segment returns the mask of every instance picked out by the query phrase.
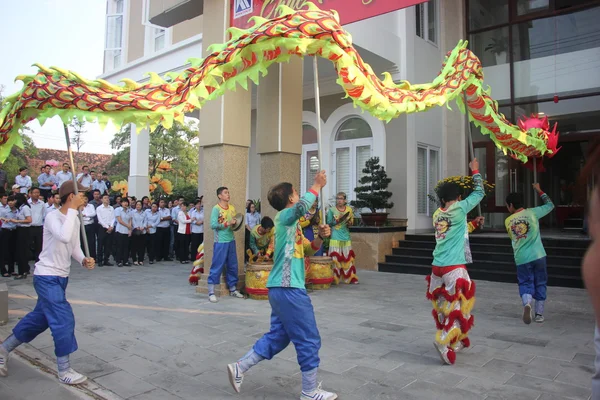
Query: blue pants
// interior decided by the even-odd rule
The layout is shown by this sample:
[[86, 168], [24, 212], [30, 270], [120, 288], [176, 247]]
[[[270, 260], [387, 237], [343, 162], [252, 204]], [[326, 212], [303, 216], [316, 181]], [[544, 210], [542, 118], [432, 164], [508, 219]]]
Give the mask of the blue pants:
[[292, 288], [269, 288], [269, 299], [272, 309], [270, 331], [261, 337], [256, 343], [253, 348], [256, 353], [269, 360], [287, 347], [290, 341], [294, 344], [297, 354], [298, 362], [303, 372], [309, 371], [318, 368], [320, 361], [318, 353], [321, 346], [320, 334], [317, 328], [313, 307], [309, 297], [304, 289]]
[[75, 324], [74, 315], [71, 307], [66, 298], [65, 293], [68, 282], [68, 278], [53, 276], [42, 276], [34, 275], [33, 282], [38, 298], [35, 309], [24, 317], [15, 327], [13, 331], [14, 336], [21, 342], [27, 343], [31, 341], [40, 334], [50, 328], [55, 344], [55, 355], [58, 357], [66, 356], [76, 351], [78, 347], [75, 337]]
[[220, 282], [220, 278], [225, 264], [227, 264], [227, 268], [226, 277], [227, 285], [230, 290], [235, 290], [238, 280], [238, 265], [235, 240], [227, 243], [214, 243], [213, 250], [213, 257], [207, 284], [218, 285]]
[[524, 294], [532, 296], [534, 300], [542, 301], [546, 300], [547, 273], [546, 262], [546, 256], [539, 259], [522, 265], [517, 265], [517, 274], [519, 289], [519, 293], [522, 299]]

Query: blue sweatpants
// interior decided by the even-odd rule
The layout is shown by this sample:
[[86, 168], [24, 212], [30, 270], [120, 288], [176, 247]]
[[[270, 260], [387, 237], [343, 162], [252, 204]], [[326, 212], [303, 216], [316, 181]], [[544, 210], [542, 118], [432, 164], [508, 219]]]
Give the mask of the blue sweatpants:
[[523, 300], [524, 295], [528, 295], [539, 301], [546, 301], [547, 279], [546, 256], [539, 259], [525, 264], [517, 265], [517, 274], [519, 289], [519, 294]]
[[227, 243], [214, 243], [213, 250], [213, 257], [207, 284], [217, 285], [220, 283], [220, 279], [224, 266], [227, 265], [226, 279], [227, 285], [230, 290], [235, 290], [238, 280], [238, 265], [235, 240]]
[[31, 341], [40, 334], [50, 328], [55, 344], [55, 355], [58, 357], [66, 356], [76, 351], [78, 347], [75, 337], [75, 324], [74, 315], [71, 306], [67, 301], [65, 293], [68, 282], [68, 278], [53, 276], [44, 276], [34, 275], [33, 282], [34, 287], [38, 296], [38, 300], [34, 310], [28, 314], [17, 324], [13, 330], [14, 336], [21, 342], [27, 343]]
[[321, 339], [317, 327], [313, 308], [310, 298], [307, 294], [305, 289], [275, 287], [277, 288], [269, 288], [269, 299], [272, 309], [270, 331], [261, 337], [256, 343], [253, 348], [255, 352], [266, 359], [271, 359], [277, 354], [286, 348], [291, 341], [296, 349], [298, 362], [303, 372], [310, 371], [318, 367], [320, 362], [318, 353], [321, 346]]

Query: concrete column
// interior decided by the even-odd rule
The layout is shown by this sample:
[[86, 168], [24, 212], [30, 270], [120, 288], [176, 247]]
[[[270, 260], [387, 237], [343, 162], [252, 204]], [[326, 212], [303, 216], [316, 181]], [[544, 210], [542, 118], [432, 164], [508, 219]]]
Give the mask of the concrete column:
[[[465, 117], [459, 110], [457, 106], [453, 105], [453, 111], [449, 110], [443, 106], [443, 130], [444, 134], [443, 151], [443, 170], [442, 177], [458, 175], [464, 175], [467, 171], [467, 149]], [[465, 26], [465, 17], [464, 0], [445, 0], [440, 2], [441, 27], [440, 38], [443, 57], [449, 51], [455, 47], [459, 40], [464, 39], [466, 27]]]
[[261, 215], [274, 217], [276, 212], [268, 203], [267, 195], [270, 188], [274, 185], [281, 182], [290, 182], [300, 191], [300, 172], [302, 148], [303, 72], [303, 63], [302, 59], [293, 58], [288, 64], [277, 64], [270, 67], [269, 73], [260, 83], [258, 87], [257, 124], [257, 153], [261, 155], [261, 198], [262, 204]]
[[136, 132], [136, 125], [131, 123], [131, 135], [130, 139], [131, 143], [130, 148], [130, 170], [128, 180], [129, 195], [138, 198], [149, 195], [149, 133], [148, 129], [142, 129], [138, 135]]
[[[198, 293], [207, 293], [207, 280], [213, 256], [214, 235], [209, 225], [211, 210], [218, 202], [216, 191], [219, 186], [228, 187], [231, 193], [231, 203], [239, 213], [245, 215], [246, 180], [251, 130], [251, 92], [242, 90], [229, 93], [205, 105], [200, 112], [199, 139], [201, 148], [199, 156], [199, 175], [205, 207], [206, 225], [204, 237], [205, 251], [205, 273], [202, 277], [197, 289]], [[223, 43], [227, 40], [225, 31], [229, 24], [229, 3], [222, 0], [204, 0], [204, 8], [203, 51], [207, 57], [206, 49], [212, 43]], [[242, 228], [235, 235], [238, 260], [239, 288], [244, 284], [244, 229]], [[219, 296], [228, 291], [223, 278], [220, 285], [216, 287], [215, 294]]]

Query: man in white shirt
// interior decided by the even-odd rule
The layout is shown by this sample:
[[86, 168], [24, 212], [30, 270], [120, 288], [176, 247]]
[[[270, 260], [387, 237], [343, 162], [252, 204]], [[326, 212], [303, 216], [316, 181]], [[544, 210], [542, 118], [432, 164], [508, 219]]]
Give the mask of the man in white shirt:
[[56, 174], [57, 184], [58, 188], [60, 188], [62, 184], [66, 181], [71, 180], [73, 180], [73, 176], [71, 172], [69, 170], [69, 164], [67, 163], [63, 163], [62, 167], [62, 171], [60, 171]]
[[29, 343], [39, 335], [50, 328], [53, 337], [57, 359], [59, 381], [64, 384], [77, 385], [88, 379], [70, 367], [69, 355], [78, 349], [75, 337], [75, 324], [74, 315], [65, 293], [69, 276], [72, 257], [79, 263], [89, 269], [94, 269], [94, 259], [85, 257], [80, 247], [80, 224], [77, 211], [83, 204], [83, 196], [74, 194], [74, 183], [71, 181], [62, 185], [60, 192], [63, 205], [60, 211], [51, 213], [48, 217], [45, 224], [43, 249], [35, 269], [33, 282], [38, 298], [35, 309], [20, 320], [9, 337], [0, 345], [0, 376], [7, 376], [8, 372], [7, 364], [9, 353], [22, 343]]
[[159, 200], [159, 207], [160, 221], [157, 227], [157, 235], [158, 235], [156, 239], [158, 248], [157, 255], [157, 261], [173, 261], [169, 256], [170, 230], [171, 212], [166, 206], [165, 200]]
[[97, 230], [95, 221], [96, 215], [96, 209], [94, 205], [90, 204], [87, 197], [85, 197], [84, 202], [84, 206], [82, 212], [83, 219], [85, 231], [90, 253], [90, 257], [96, 259], [96, 234]]
[[132, 266], [129, 262], [129, 243], [133, 227], [132, 222], [132, 215], [129, 208], [129, 201], [127, 198], [123, 198], [121, 202], [121, 207], [115, 210], [115, 217], [117, 221], [116, 229], [116, 234], [117, 246], [115, 258], [118, 267], [127, 266]]
[[87, 192], [92, 189], [91, 188], [91, 187], [93, 180], [89, 170], [89, 167], [87, 165], [82, 167], [82, 173], [78, 174], [77, 177], [77, 181], [84, 187], [84, 191]]
[[19, 193], [22, 193], [27, 194], [29, 190], [32, 186], [32, 182], [31, 178], [27, 175], [29, 170], [25, 167], [21, 167], [19, 171], [19, 176], [18, 174], [15, 178], [15, 185], [19, 185]]
[[97, 254], [99, 262], [99, 266], [114, 266], [109, 261], [110, 254], [113, 242], [114, 234], [115, 213], [112, 206], [110, 206], [110, 197], [106, 194], [102, 196], [102, 205], [97, 208], [96, 211], [98, 222], [98, 232], [97, 230], [98, 239]]
[[92, 182], [92, 190], [97, 190], [99, 191], [101, 195], [107, 192], [107, 189], [105, 181], [97, 178], [97, 179]]
[[46, 215], [46, 205], [40, 198], [40, 192], [39, 188], [33, 188], [31, 191], [31, 201], [29, 202], [32, 216], [32, 220], [29, 231], [30, 236], [33, 246], [33, 255], [36, 262], [39, 261], [39, 256], [42, 250], [43, 232], [43, 226]]

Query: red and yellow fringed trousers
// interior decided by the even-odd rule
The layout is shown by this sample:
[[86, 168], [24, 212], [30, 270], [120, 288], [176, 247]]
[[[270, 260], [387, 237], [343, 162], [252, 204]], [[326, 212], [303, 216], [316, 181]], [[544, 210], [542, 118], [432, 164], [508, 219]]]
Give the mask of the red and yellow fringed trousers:
[[356, 268], [354, 264], [355, 254], [351, 246], [351, 241], [330, 240], [328, 255], [333, 258], [334, 274], [334, 284], [339, 284], [340, 280], [344, 283], [354, 284], [358, 283], [358, 278], [356, 272]]
[[427, 297], [432, 303], [433, 309], [432, 314], [437, 327], [435, 341], [442, 358], [446, 358], [450, 364], [455, 364], [456, 352], [470, 345], [468, 333], [473, 325], [474, 318], [471, 314], [475, 301], [475, 284], [470, 278], [464, 265], [445, 267], [433, 267], [431, 275], [427, 277]]

